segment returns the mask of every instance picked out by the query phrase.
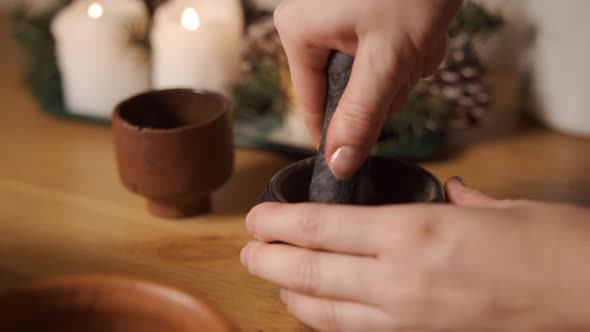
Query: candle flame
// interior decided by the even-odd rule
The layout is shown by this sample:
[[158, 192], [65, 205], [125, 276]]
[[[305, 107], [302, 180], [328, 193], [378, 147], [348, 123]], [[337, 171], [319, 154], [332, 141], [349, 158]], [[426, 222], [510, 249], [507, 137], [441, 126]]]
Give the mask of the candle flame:
[[181, 25], [186, 29], [190, 31], [194, 31], [198, 29], [200, 26], [200, 20], [197, 12], [194, 8], [188, 7], [186, 8], [185, 8], [182, 14], [181, 21]]
[[99, 4], [95, 2], [94, 1], [88, 8], [88, 16], [94, 19], [96, 19], [100, 18], [103, 14], [104, 11], [102, 6]]

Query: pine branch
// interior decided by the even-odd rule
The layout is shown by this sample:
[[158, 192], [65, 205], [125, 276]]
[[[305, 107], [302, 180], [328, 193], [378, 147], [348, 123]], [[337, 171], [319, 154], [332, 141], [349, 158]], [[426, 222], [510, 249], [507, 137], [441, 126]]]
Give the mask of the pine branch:
[[241, 82], [237, 83], [232, 90], [232, 97], [237, 110], [236, 114], [238, 117], [254, 119], [258, 116], [267, 115], [271, 114], [280, 117], [281, 114], [286, 111], [287, 106], [287, 98], [280, 86], [280, 79], [278, 65], [270, 61], [264, 61], [254, 64], [253, 74], [249, 77]]
[[471, 1], [467, 1], [456, 17], [449, 31], [450, 38], [455, 38], [461, 35], [466, 35], [469, 39], [476, 38], [485, 38], [502, 27], [504, 22], [500, 15], [491, 13], [484, 7]]
[[23, 70], [23, 80], [31, 92], [43, 107], [63, 109], [63, 95], [61, 89], [61, 79], [57, 64], [57, 60], [55, 54], [55, 42], [50, 30], [51, 22], [57, 13], [62, 9], [66, 2], [61, 6], [57, 6], [51, 10], [34, 16], [29, 15], [27, 9], [23, 6], [17, 9], [10, 18], [10, 25], [12, 36], [21, 49], [25, 62]]

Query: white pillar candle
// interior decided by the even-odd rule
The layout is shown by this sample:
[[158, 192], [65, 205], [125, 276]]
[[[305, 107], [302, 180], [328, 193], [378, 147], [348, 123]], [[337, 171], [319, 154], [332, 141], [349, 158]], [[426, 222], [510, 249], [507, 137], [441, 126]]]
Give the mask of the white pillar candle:
[[150, 64], [148, 50], [132, 41], [146, 35], [149, 15], [142, 0], [77, 0], [59, 12], [52, 24], [52, 32], [56, 40], [56, 49], [66, 107], [72, 113], [103, 118], [109, 118], [113, 108], [121, 100], [150, 88]]
[[184, 87], [226, 93], [229, 85], [235, 78], [238, 72], [239, 57], [244, 23], [241, 5], [239, 0], [172, 0], [158, 7], [155, 14], [153, 31], [151, 36], [153, 56], [153, 86], [158, 89]]

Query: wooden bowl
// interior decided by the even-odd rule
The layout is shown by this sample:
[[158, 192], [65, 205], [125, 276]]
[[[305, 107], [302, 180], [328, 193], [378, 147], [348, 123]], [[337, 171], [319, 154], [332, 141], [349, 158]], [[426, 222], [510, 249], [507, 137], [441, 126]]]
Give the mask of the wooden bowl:
[[65, 332], [69, 331], [102, 332], [129, 332], [140, 331], [145, 332], [232, 331], [225, 320], [207, 304], [178, 290], [150, 282], [129, 277], [108, 275], [75, 275], [52, 278], [36, 281], [22, 287], [0, 293], [0, 331], [20, 331]]

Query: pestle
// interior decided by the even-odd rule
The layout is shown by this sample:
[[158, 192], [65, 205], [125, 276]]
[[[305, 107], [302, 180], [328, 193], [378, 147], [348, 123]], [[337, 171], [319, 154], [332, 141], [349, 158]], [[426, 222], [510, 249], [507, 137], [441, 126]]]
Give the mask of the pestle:
[[325, 148], [326, 134], [341, 97], [348, 83], [351, 73], [354, 58], [340, 52], [335, 51], [330, 55], [327, 72], [328, 88], [326, 100], [323, 133], [317, 155], [294, 163], [274, 175], [266, 189], [260, 197], [260, 202], [275, 202], [288, 203], [315, 202], [337, 204], [377, 205], [388, 204], [447, 202], [444, 187], [438, 179], [426, 170], [417, 165], [394, 159], [376, 156], [368, 158], [354, 176], [347, 180], [339, 180], [333, 176], [325, 161]]
[[329, 58], [327, 74], [328, 84], [323, 131], [318, 154], [317, 153], [309, 190], [309, 201], [314, 202], [341, 204], [367, 204], [369, 199], [369, 158], [365, 161], [360, 169], [350, 179], [344, 180], [340, 180], [334, 177], [326, 162], [325, 153], [325, 142], [329, 126], [332, 118], [350, 78], [354, 58], [339, 51], [333, 51]]

